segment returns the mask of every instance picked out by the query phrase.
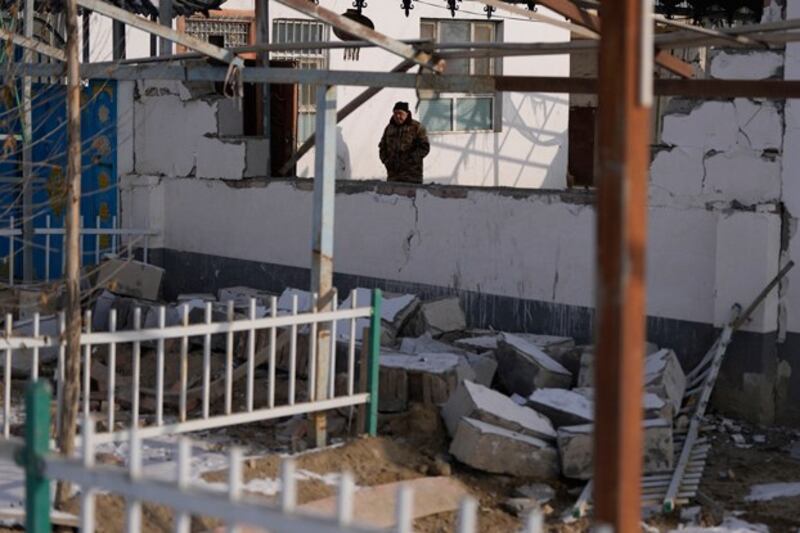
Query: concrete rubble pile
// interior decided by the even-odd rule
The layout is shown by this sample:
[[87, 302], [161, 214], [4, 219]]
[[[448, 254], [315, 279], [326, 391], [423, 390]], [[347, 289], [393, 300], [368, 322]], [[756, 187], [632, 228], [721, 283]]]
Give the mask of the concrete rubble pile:
[[[425, 300], [413, 294], [385, 294], [382, 302], [379, 386], [379, 410], [385, 418], [409, 410], [414, 403], [439, 409], [451, 441], [449, 451], [455, 459], [475, 469], [493, 473], [526, 477], [588, 479], [592, 471], [594, 349], [589, 345], [578, 345], [569, 337], [471, 328], [458, 297]], [[163, 269], [137, 262], [109, 259], [101, 265], [92, 284], [92, 331], [110, 330], [110, 310], [116, 309], [118, 330], [134, 329], [134, 309], [141, 308], [141, 328], [159, 328], [162, 310], [165, 327], [206, 322], [209, 305], [213, 322], [308, 312], [316, 305], [310, 292], [290, 287], [278, 294], [246, 286], [225, 287], [214, 294], [182, 294], [169, 304], [161, 299]], [[674, 465], [673, 420], [679, 412], [687, 381], [675, 352], [649, 344], [643, 348], [646, 393], [643, 399], [645, 441], [644, 464], [646, 473], [669, 471]], [[355, 380], [362, 386], [362, 346], [369, 318], [336, 321], [333, 333], [336, 347], [335, 394], [347, 393], [350, 337], [357, 346]], [[277, 379], [287, 382], [290, 366], [296, 368], [296, 401], [305, 401], [312, 338], [310, 326], [299, 326], [293, 352], [287, 341], [277, 345]], [[189, 339], [189, 387], [198, 385], [202, 372], [203, 335]], [[212, 379], [223, 376], [227, 335], [211, 335]], [[371, 305], [371, 289], [359, 288], [339, 295], [337, 309]], [[247, 361], [248, 332], [234, 334], [233, 360], [237, 366]], [[41, 324], [42, 333], [56, 334], [58, 325], [55, 315], [44, 315]], [[167, 361], [177, 361], [181, 342], [166, 342]], [[260, 330], [256, 332], [256, 352], [268, 346], [270, 331]], [[167, 369], [167, 391], [177, 391], [176, 373]], [[105, 372], [93, 372], [93, 387], [102, 390]], [[276, 386], [279, 404], [286, 399], [287, 387], [281, 382]], [[267, 370], [263, 364], [256, 367], [255, 381], [267, 379]], [[22, 363], [28, 358], [15, 358], [15, 371], [30, 372]], [[154, 344], [142, 343], [143, 359], [154, 351]], [[300, 425], [285, 425], [293, 442]], [[17, 321], [17, 331], [30, 331], [29, 322]], [[40, 353], [42, 361], [53, 361], [58, 353]], [[153, 401], [142, 400], [142, 411], [152, 409]], [[117, 387], [126, 388], [126, 379], [119, 379]], [[103, 353], [102, 345], [92, 353]], [[143, 381], [143, 389], [153, 385]]]
[[[496, 474], [554, 479], [560, 476], [577, 480], [591, 479], [594, 428], [593, 345], [576, 345], [573, 338], [517, 332], [504, 332], [482, 329], [467, 329], [467, 322], [456, 297], [430, 302], [423, 301], [393, 343], [386, 343], [382, 348], [379, 410], [388, 415], [405, 410], [411, 403], [420, 402], [437, 405], [451, 440], [449, 452], [455, 459], [473, 468]], [[669, 472], [674, 465], [673, 421], [679, 411], [687, 383], [677, 355], [673, 351], [648, 343], [643, 349], [646, 391], [643, 397], [644, 473]], [[454, 316], [441, 316], [442, 310], [449, 310]]]

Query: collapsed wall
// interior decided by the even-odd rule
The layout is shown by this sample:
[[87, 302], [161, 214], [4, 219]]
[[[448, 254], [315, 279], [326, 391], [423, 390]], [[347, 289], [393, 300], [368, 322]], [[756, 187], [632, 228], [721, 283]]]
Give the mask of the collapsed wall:
[[[470, 326], [570, 336], [585, 343], [593, 334], [595, 212], [593, 192], [439, 186], [418, 187], [384, 183], [343, 181], [336, 184], [335, 283], [340, 290], [371, 286], [428, 297], [455, 293], [461, 298]], [[654, 149], [651, 177], [647, 258], [648, 340], [676, 351], [685, 369], [691, 367], [711, 345], [734, 303], [748, 304], [790, 257], [800, 262], [800, 242], [796, 230], [796, 213], [800, 213], [796, 150], [787, 149], [800, 133], [800, 117], [794, 103], [738, 98], [699, 102], [674, 98], [664, 118], [662, 144]], [[307, 287], [309, 280], [312, 189], [311, 180], [200, 179], [201, 157], [221, 166], [221, 155], [185, 149], [164, 140], [166, 125], [153, 126], [141, 107], [136, 111], [135, 154], [154, 154], [140, 143], [161, 143], [162, 153], [152, 160], [137, 159], [121, 182], [123, 218], [128, 226], [155, 225], [163, 232], [151, 255], [167, 270], [168, 295], [244, 284], [277, 292], [288, 286]], [[758, 422], [800, 424], [800, 272], [799, 268], [757, 310], [731, 345], [715, 395], [717, 408]], [[794, 77], [800, 61], [790, 50], [786, 55], [769, 52], [739, 54], [720, 50], [710, 58], [710, 73], [717, 77]], [[209, 120], [192, 118], [191, 104], [170, 93], [150, 92], [148, 98], [178, 99], [196, 136], [208, 138]], [[236, 147], [236, 166], [246, 178], [248, 150]], [[158, 171], [165, 161], [182, 172]]]

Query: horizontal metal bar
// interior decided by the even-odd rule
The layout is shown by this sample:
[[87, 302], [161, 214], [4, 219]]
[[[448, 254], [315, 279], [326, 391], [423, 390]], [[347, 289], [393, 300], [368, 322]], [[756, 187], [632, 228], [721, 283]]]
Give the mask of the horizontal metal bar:
[[[95, 228], [85, 227], [80, 229], [80, 233], [83, 235], [108, 235], [131, 236], [156, 236], [160, 233], [155, 230], [131, 229], [105, 228]], [[37, 235], [61, 235], [65, 234], [65, 228], [35, 228], [34, 233]]]
[[332, 11], [324, 7], [305, 0], [277, 0], [277, 2], [356, 37], [373, 43], [381, 48], [436, 72], [440, 70], [438, 66], [430, 63], [431, 57], [429, 53], [416, 49], [412, 46], [401, 42], [360, 23]]
[[111, 18], [148, 33], [153, 34], [220, 61], [242, 68], [244, 64], [243, 60], [230, 51], [216, 46], [208, 42], [184, 33], [178, 32], [170, 27], [152, 22], [101, 0], [77, 0], [78, 5], [97, 13]]
[[[82, 333], [81, 344], [100, 345], [114, 343], [125, 343], [138, 341], [162, 340], [234, 332], [241, 332], [253, 329], [268, 329], [274, 327], [285, 327], [295, 325], [302, 325], [356, 318], [363, 318], [371, 316], [372, 309], [368, 307], [354, 309], [348, 308], [332, 311], [260, 318], [255, 320], [243, 319], [232, 322], [201, 323], [187, 326], [177, 325], [164, 328], [153, 328], [112, 332], [102, 332]], [[59, 337], [47, 336], [38, 337], [0, 337], [0, 349], [20, 349], [54, 347], [59, 346]]]
[[0, 229], [0, 237], [5, 237], [18, 236], [22, 235], [22, 230], [20, 229], [13, 229], [15, 230], [7, 229]]
[[7, 40], [15, 44], [60, 61], [66, 61], [66, 57], [64, 51], [31, 38], [13, 32], [6, 29], [0, 28], [0, 40]]
[[[307, 402], [238, 413], [211, 417], [206, 419], [202, 418], [178, 423], [138, 428], [136, 433], [142, 438], [152, 438], [158, 436], [192, 432], [279, 418], [296, 415], [323, 411], [364, 404], [369, 401], [369, 393], [362, 393], [349, 396], [311, 402]], [[99, 433], [95, 435], [95, 442], [100, 443], [119, 441], [130, 438], [130, 429], [109, 433]]]
[[145, 478], [132, 480], [129, 474], [121, 469], [102, 465], [90, 468], [85, 467], [78, 460], [49, 457], [44, 460], [44, 475], [51, 479], [66, 480], [81, 486], [112, 493], [131, 500], [154, 502], [184, 513], [217, 518], [229, 525], [238, 524], [248, 524], [258, 526], [268, 526], [271, 531], [290, 531], [294, 533], [341, 533], [374, 532], [380, 530], [354, 526], [340, 527], [335, 518], [307, 515], [296, 513], [289, 514], [256, 500], [250, 501], [244, 497], [239, 500], [230, 500], [227, 495], [207, 488], [195, 487], [180, 488], [171, 483]]
[[[581, 78], [538, 76], [479, 76], [422, 74], [250, 67], [242, 72], [243, 82], [258, 83], [390, 87], [434, 90], [444, 92], [530, 92], [588, 94], [597, 94], [597, 80], [593, 78]], [[654, 94], [659, 95], [723, 98], [744, 97], [783, 98], [800, 98], [800, 81], [766, 80], [671, 79], [656, 79], [654, 83]], [[100, 68], [81, 64], [81, 78], [137, 80], [142, 79], [158, 79], [188, 81], [225, 81], [227, 72], [226, 67], [202, 66], [168, 66], [164, 65], [104, 67]], [[11, 73], [15, 77], [25, 75], [42, 77], [63, 75], [63, 69], [60, 65], [15, 63]]]

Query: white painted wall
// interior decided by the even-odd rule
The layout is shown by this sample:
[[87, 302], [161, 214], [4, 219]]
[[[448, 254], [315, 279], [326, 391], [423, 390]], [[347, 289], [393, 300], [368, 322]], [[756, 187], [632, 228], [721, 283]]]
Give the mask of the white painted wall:
[[[566, 184], [568, 97], [564, 95], [533, 93], [506, 93], [501, 95], [502, 127], [498, 132], [430, 133], [431, 153], [424, 161], [426, 182], [459, 185], [543, 188], [563, 188]], [[210, 104], [202, 101], [193, 103], [166, 96], [162, 98], [143, 98], [137, 107], [137, 125], [148, 134], [147, 147], [137, 143], [137, 172], [184, 176], [193, 168], [192, 162], [176, 166], [173, 158], [168, 154], [165, 139], [178, 144], [185, 153], [197, 156], [200, 136], [218, 134], [218, 127], [207, 122], [211, 115], [205, 114], [199, 118], [186, 115]], [[347, 179], [385, 179], [385, 171], [378, 157], [378, 142], [389, 119], [394, 102], [399, 100], [408, 101], [414, 110], [418, 101], [415, 90], [385, 89], [341, 123], [337, 155], [341, 169], [337, 177]], [[444, 3], [416, 3], [411, 16], [406, 19], [398, 6], [369, 6], [365, 12], [374, 22], [378, 30], [398, 39], [419, 39], [420, 18], [451, 18]], [[565, 41], [570, 38], [568, 32], [549, 25], [516, 18], [505, 18], [498, 12], [494, 18], [501, 21], [504, 42], [525, 42], [534, 33], [538, 41]], [[504, 59], [501, 72], [508, 75], [541, 75], [564, 76], [569, 75], [569, 56], [563, 55]], [[344, 61], [342, 50], [330, 51], [329, 66], [333, 69], [388, 71], [401, 59], [381, 49], [364, 49], [358, 62]], [[92, 23], [92, 41], [97, 40], [92, 56], [93, 60], [111, 59], [111, 23]], [[230, 154], [233, 159], [226, 173], [227, 158], [216, 158], [218, 168], [204, 176], [241, 179], [236, 154]], [[464, 0], [456, 19], [484, 20], [483, 4]], [[128, 51], [130, 57], [149, 54], [149, 39], [142, 34], [129, 36]], [[270, 5], [270, 18], [305, 18], [296, 12], [273, 1]], [[314, 165], [314, 149], [297, 163], [298, 176], [310, 178]], [[362, 91], [364, 87], [337, 87], [339, 109]], [[232, 106], [227, 106], [222, 114], [211, 117], [217, 124], [239, 116]], [[351, 4], [350, 0], [327, 1], [324, 6], [343, 13]], [[238, 9], [253, 9], [252, 0], [232, 0], [223, 7]], [[189, 121], [203, 120], [201, 127], [183, 129], [182, 118], [186, 116]]]
[[[785, 288], [786, 325], [788, 331], [800, 332], [800, 271], [800, 232], [798, 232], [798, 219], [800, 215], [800, 148], [800, 99], [790, 99], [785, 102], [784, 114], [785, 132], [783, 142], [782, 180], [784, 205], [788, 213], [790, 227], [789, 248], [784, 254], [784, 261], [794, 260], [798, 265], [790, 275]], [[800, 43], [787, 43], [785, 53], [784, 76], [785, 80], [800, 80]], [[787, 0], [786, 17], [790, 19], [800, 17], [800, 0]]]

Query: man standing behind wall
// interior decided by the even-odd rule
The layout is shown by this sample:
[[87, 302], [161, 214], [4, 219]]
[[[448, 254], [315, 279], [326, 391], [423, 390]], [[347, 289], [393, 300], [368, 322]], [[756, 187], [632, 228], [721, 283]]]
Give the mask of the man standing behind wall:
[[423, 160], [430, 150], [430, 146], [425, 128], [417, 121], [413, 119], [407, 102], [398, 102], [394, 105], [392, 117], [385, 129], [379, 145], [380, 158], [387, 170], [388, 181], [422, 184], [423, 180]]

